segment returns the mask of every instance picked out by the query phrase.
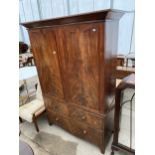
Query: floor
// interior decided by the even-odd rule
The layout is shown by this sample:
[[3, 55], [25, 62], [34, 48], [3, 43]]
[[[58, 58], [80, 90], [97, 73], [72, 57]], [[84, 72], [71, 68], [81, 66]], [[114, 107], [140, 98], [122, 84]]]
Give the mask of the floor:
[[[68, 141], [75, 142], [77, 143], [76, 155], [102, 155], [99, 148], [96, 146], [92, 144], [74, 136], [67, 132], [61, 128], [55, 125], [49, 126], [46, 115], [44, 115], [38, 119], [38, 123], [40, 131], [41, 132], [50, 133], [48, 134], [57, 135], [61, 137], [61, 138]], [[35, 129], [33, 123], [24, 122], [20, 124], [20, 132], [21, 130], [20, 140], [22, 140], [26, 142], [31, 146], [34, 151], [35, 155], [60, 155], [56, 153], [55, 154], [51, 154], [51, 152], [46, 152], [48, 151], [38, 145], [33, 141], [33, 138], [38, 134]], [[130, 125], [130, 111], [129, 113], [130, 108], [129, 105], [125, 104], [123, 109], [122, 112], [121, 122], [120, 129], [119, 142], [124, 144], [128, 146], [130, 146], [130, 131], [129, 133]], [[111, 135], [111, 137], [106, 148], [105, 155], [110, 155], [111, 153], [111, 148], [112, 138], [113, 138]], [[134, 104], [133, 106], [132, 125], [133, 134], [132, 137], [133, 138], [132, 142], [133, 144], [131, 145], [133, 149], [134, 147], [134, 119], [135, 121], [134, 114]], [[133, 91], [129, 90], [127, 90], [126, 95], [124, 98], [124, 101], [129, 99], [133, 94]], [[115, 151], [115, 155], [125, 155], [127, 154], [117, 151]], [[60, 147], [56, 148], [59, 149], [59, 148]]]
[[[96, 146], [90, 143], [76, 137], [67, 132], [61, 128], [55, 125], [49, 126], [48, 122], [47, 121], [46, 116], [42, 116], [38, 121], [40, 130], [41, 133], [41, 131], [56, 135], [58, 135], [62, 137], [62, 139], [70, 141], [75, 142], [79, 145], [77, 145], [76, 155], [102, 155], [99, 148]], [[35, 130], [34, 126], [32, 123], [24, 122], [20, 124], [21, 135], [20, 136], [20, 140], [22, 140], [26, 142], [31, 146], [34, 151], [35, 155], [51, 155], [51, 154], [33, 142], [33, 138], [37, 133]], [[110, 155], [111, 151], [111, 150], [112, 137], [112, 135], [107, 147], [106, 148], [105, 155]], [[125, 155], [125, 154], [120, 152], [116, 152], [115, 155]]]

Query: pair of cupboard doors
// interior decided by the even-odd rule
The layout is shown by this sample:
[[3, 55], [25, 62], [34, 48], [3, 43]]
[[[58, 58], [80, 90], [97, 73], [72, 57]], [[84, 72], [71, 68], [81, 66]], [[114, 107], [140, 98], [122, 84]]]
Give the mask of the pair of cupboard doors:
[[38, 69], [39, 78], [41, 82], [42, 91], [47, 108], [50, 107], [51, 102], [48, 102], [48, 99], [60, 101], [61, 103], [68, 104], [73, 104], [81, 106], [85, 108], [94, 112], [98, 112], [103, 113], [104, 108], [103, 101], [104, 88], [103, 90], [104, 77], [104, 23], [98, 23], [80, 24], [63, 26], [32, 29], [29, 31], [30, 39], [32, 43], [32, 48], [35, 60], [36, 65]]

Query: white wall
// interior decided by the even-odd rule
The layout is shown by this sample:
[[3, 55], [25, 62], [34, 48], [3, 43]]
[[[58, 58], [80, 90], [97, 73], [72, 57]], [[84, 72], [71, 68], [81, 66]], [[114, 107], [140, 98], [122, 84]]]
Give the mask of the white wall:
[[[115, 9], [130, 11], [134, 10], [134, 0], [20, 0], [19, 2], [19, 6], [20, 22], [30, 21], [44, 19], [63, 16], [67, 16], [68, 15], [81, 13], [99, 10], [108, 9], [110, 8]], [[133, 29], [134, 13], [126, 13], [120, 21], [119, 28], [118, 50], [118, 53], [127, 54], [130, 52], [134, 52], [134, 38]], [[29, 44], [30, 44], [28, 35], [27, 31], [24, 27], [20, 26], [19, 32], [20, 31], [19, 35], [20, 41], [23, 41]]]
[[115, 9], [123, 10], [127, 11], [131, 11], [130, 13], [126, 13], [120, 20], [119, 25], [119, 31], [118, 48], [118, 53], [127, 54], [131, 52], [135, 52], [134, 45], [134, 37], [135, 37], [133, 29], [134, 29], [134, 12], [132, 12], [135, 8], [135, 0], [113, 0], [112, 3], [112, 8]]

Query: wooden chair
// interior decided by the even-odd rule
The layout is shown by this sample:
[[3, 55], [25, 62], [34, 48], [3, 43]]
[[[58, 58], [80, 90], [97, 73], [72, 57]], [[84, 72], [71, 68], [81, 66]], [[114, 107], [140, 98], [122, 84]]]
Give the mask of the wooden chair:
[[20, 106], [24, 105], [27, 101], [28, 99], [28, 95], [26, 94], [27, 95], [24, 94], [23, 96], [24, 88], [25, 90], [24, 82], [25, 81], [21, 80], [19, 82], [19, 106]]
[[22, 105], [27, 103], [28, 100], [30, 103], [30, 100], [34, 99], [36, 96], [37, 87], [36, 86], [38, 85], [37, 80], [38, 82], [37, 77], [37, 76], [33, 77], [32, 77], [26, 80], [27, 81], [23, 80], [20, 80], [19, 83], [19, 106], [23, 106]]
[[35, 126], [37, 132], [39, 132], [39, 128], [37, 122], [37, 118], [42, 114], [45, 112], [45, 107], [42, 95], [41, 88], [40, 89], [40, 84], [38, 83], [36, 95], [36, 99], [33, 100], [27, 103], [22, 106], [20, 106], [19, 111], [19, 116], [20, 122], [22, 122], [22, 118], [23, 119], [29, 122], [33, 122]]
[[19, 68], [22, 67], [26, 66], [27, 65], [27, 61], [28, 57], [27, 58], [26, 54], [20, 54], [19, 57]]
[[29, 56], [31, 57], [28, 57], [27, 62], [26, 61], [27, 66], [33, 66], [34, 65], [33, 62], [33, 56]]

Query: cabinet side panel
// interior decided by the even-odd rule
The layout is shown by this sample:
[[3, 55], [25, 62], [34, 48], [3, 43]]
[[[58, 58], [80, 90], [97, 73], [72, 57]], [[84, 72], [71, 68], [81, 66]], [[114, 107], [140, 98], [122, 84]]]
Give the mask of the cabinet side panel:
[[108, 21], [106, 22], [105, 23], [105, 37], [106, 39], [104, 41], [105, 51], [104, 55], [105, 59], [105, 67], [104, 71], [105, 77], [104, 81], [105, 85], [105, 98], [106, 112], [109, 108], [113, 107], [112, 103], [114, 103], [113, 101], [114, 97], [116, 82], [115, 76], [116, 66], [117, 47], [118, 45], [118, 21]]

